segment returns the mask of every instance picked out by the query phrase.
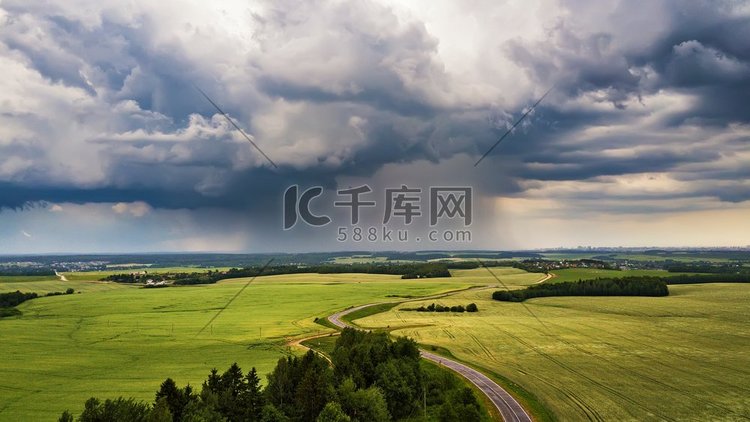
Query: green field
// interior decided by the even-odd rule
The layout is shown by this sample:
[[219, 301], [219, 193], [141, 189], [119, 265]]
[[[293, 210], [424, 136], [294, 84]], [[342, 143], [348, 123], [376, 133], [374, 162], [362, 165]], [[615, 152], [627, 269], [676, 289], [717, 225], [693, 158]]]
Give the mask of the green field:
[[555, 276], [549, 280], [550, 283], [582, 280], [589, 279], [611, 277], [616, 278], [642, 276], [650, 276], [665, 277], [675, 275], [684, 274], [686, 273], [671, 273], [665, 270], [612, 270], [600, 269], [578, 268], [569, 268], [571, 269], [554, 270], [550, 272]]
[[47, 276], [0, 276], [0, 287], [5, 283], [19, 283], [34, 281], [44, 281], [59, 280], [58, 276], [52, 275]]
[[464, 270], [451, 270], [451, 274], [454, 279], [458, 278], [469, 280], [478, 284], [495, 285], [501, 288], [505, 286], [511, 289], [525, 287], [540, 281], [545, 277], [545, 274], [539, 273], [529, 273], [519, 269], [506, 267], [493, 267], [488, 270], [487, 268], [480, 268]]
[[[262, 374], [269, 372], [279, 357], [292, 352], [286, 345], [291, 339], [332, 331], [313, 320], [353, 305], [397, 300], [401, 297], [423, 296], [480, 285], [516, 289], [538, 282], [545, 276], [508, 268], [479, 269], [453, 270], [451, 279], [402, 280], [399, 276], [355, 274], [296, 274], [260, 277], [199, 336], [198, 331], [243, 286], [247, 279], [230, 280], [211, 285], [154, 289], [95, 281], [102, 273], [78, 273], [66, 283], [54, 278], [0, 278], [0, 291], [61, 291], [70, 286], [84, 293], [35, 299], [19, 306], [23, 316], [0, 319], [3, 356], [0, 366], [0, 420], [53, 420], [66, 408], [78, 414], [86, 398], [95, 395], [101, 397], [131, 396], [150, 401], [161, 380], [169, 376], [181, 384], [199, 385], [211, 368], [225, 368], [236, 360], [244, 369], [255, 365]], [[397, 335], [409, 335], [421, 343], [438, 346], [503, 382], [517, 383], [560, 420], [644, 420], [655, 419], [694, 420], [737, 420], [750, 417], [750, 332], [746, 317], [750, 309], [750, 286], [743, 284], [671, 285], [669, 298], [572, 297], [533, 299], [522, 304], [491, 301], [492, 288], [468, 291], [442, 298], [410, 302], [355, 322], [368, 327], [388, 327]], [[399, 310], [433, 302], [449, 306], [475, 302], [481, 310], [477, 314], [421, 313]], [[614, 275], [599, 270], [569, 269], [549, 282]], [[655, 271], [611, 271], [617, 275], [653, 275]]]
[[[420, 342], [447, 348], [456, 357], [496, 375], [498, 380], [509, 379], [530, 392], [560, 420], [738, 420], [750, 418], [750, 328], [746, 317], [750, 310], [750, 284], [708, 284], [698, 285], [670, 286], [670, 296], [661, 298], [616, 297], [568, 297], [532, 299], [522, 304], [492, 301], [488, 291], [469, 291], [438, 300], [405, 304], [386, 312], [357, 320], [358, 325], [369, 327], [409, 327], [392, 333], [411, 336]], [[405, 311], [399, 309], [432, 302], [454, 305], [476, 302], [480, 309], [476, 314], [440, 314]]]
[[[0, 293], [10, 292], [19, 290], [23, 292], [34, 292], [39, 294], [43, 294], [51, 292], [60, 292], [64, 291], [68, 288], [72, 288], [78, 291], [84, 292], [108, 290], [119, 289], [133, 287], [120, 284], [103, 282], [78, 280], [61, 281], [57, 276], [33, 276], [15, 277], [0, 276]], [[94, 280], [92, 277], [88, 279]]]
[[151, 289], [107, 283], [78, 281], [62, 282], [58, 280], [29, 282], [20, 290], [40, 292], [46, 283], [75, 288], [84, 292], [80, 294], [40, 298], [26, 302], [19, 306], [23, 316], [0, 319], [3, 358], [0, 364], [0, 420], [54, 420], [65, 408], [79, 414], [85, 400], [92, 395], [104, 398], [123, 395], [151, 401], [158, 386], [166, 377], [172, 377], [180, 384], [199, 385], [213, 367], [224, 369], [236, 360], [243, 369], [256, 366], [261, 374], [269, 372], [279, 358], [290, 351], [285, 345], [290, 339], [330, 330], [313, 322], [315, 317], [326, 315], [353, 305], [390, 300], [389, 295], [422, 296], [478, 285], [475, 279], [438, 279], [402, 280], [399, 276], [355, 274], [297, 274], [260, 277], [199, 336], [198, 331], [243, 286], [247, 279], [236, 279], [212, 285]]

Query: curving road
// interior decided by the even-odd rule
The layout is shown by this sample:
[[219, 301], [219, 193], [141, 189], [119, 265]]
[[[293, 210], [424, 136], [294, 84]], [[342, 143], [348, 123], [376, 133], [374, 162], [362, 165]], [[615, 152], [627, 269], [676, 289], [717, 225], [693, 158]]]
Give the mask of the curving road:
[[[515, 422], [531, 422], [532, 420], [530, 416], [520, 404], [504, 389], [492, 380], [480, 372], [472, 368], [451, 359], [428, 352], [420, 349], [421, 356], [426, 359], [444, 366], [456, 372], [467, 379], [480, 389], [493, 403], [502, 416], [504, 421]], [[367, 304], [340, 311], [328, 317], [328, 321], [341, 328], [347, 327], [360, 329], [344, 322], [341, 318], [350, 313], [376, 304]]]

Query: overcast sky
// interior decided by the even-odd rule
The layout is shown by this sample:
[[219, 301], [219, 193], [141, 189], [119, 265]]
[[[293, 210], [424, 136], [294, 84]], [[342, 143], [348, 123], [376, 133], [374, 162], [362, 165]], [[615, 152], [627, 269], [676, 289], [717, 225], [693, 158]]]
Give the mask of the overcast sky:
[[[3, 0], [0, 9], [0, 253], [168, 251], [304, 251], [358, 249], [513, 249], [584, 245], [607, 246], [744, 246], [750, 243], [750, 1], [546, 1], [195, 1]], [[384, 189], [391, 187], [469, 186], [473, 188], [472, 243], [417, 243], [427, 225], [415, 225], [409, 242], [337, 243], [337, 228], [350, 229], [347, 215], [325, 205], [339, 199], [335, 190], [369, 184], [378, 210], [363, 217], [360, 226], [383, 228]], [[327, 227], [282, 229], [282, 197], [288, 185], [325, 187], [315, 212], [335, 219]], [[195, 88], [200, 87], [238, 123], [279, 167], [273, 167]], [[546, 99], [477, 167], [475, 163], [530, 106], [554, 85]]]

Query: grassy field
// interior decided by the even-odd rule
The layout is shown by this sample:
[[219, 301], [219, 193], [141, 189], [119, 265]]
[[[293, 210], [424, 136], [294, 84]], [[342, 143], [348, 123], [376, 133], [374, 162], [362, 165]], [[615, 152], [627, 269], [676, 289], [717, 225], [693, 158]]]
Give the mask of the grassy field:
[[329, 330], [313, 321], [315, 317], [329, 314], [353, 305], [390, 300], [389, 295], [417, 296], [434, 294], [479, 284], [471, 278], [403, 280], [397, 275], [334, 274], [328, 275], [295, 274], [257, 278], [202, 334], [197, 333], [238, 291], [248, 279], [231, 280], [212, 285], [155, 289], [146, 289], [115, 284], [75, 280], [67, 283], [54, 280], [28, 282], [24, 291], [41, 291], [46, 282], [83, 290], [82, 294], [39, 298], [19, 305], [23, 316], [0, 319], [3, 358], [0, 364], [0, 420], [55, 420], [64, 409], [79, 413], [86, 399], [93, 395], [101, 397], [130, 396], [150, 401], [159, 385], [166, 377], [173, 377], [181, 386], [188, 382], [197, 387], [213, 367], [223, 370], [236, 360], [245, 371], [255, 365], [261, 374], [269, 372], [279, 358], [289, 351], [285, 344], [291, 339]]
[[59, 280], [58, 276], [52, 275], [47, 276], [0, 276], [0, 286], [5, 283], [11, 283], [37, 281], [44, 281]]
[[454, 279], [461, 278], [480, 284], [495, 285], [502, 287], [504, 285], [511, 289], [525, 287], [535, 283], [543, 279], [545, 275], [541, 273], [529, 273], [522, 270], [508, 267], [493, 267], [489, 269], [481, 268], [462, 270], [451, 270], [451, 274]]
[[569, 269], [556, 270], [550, 271], [556, 276], [549, 280], [550, 283], [582, 280], [602, 277], [613, 277], [618, 278], [623, 277], [646, 276], [654, 276], [665, 277], [675, 275], [684, 274], [686, 273], [671, 273], [665, 270], [624, 270], [622, 271], [616, 270], [578, 268], [571, 268]]
[[420, 342], [447, 348], [455, 356], [503, 379], [509, 379], [531, 392], [560, 420], [740, 420], [750, 418], [750, 328], [746, 320], [750, 308], [750, 284], [711, 284], [703, 285], [670, 286], [670, 296], [661, 298], [609, 297], [574, 297], [533, 299], [522, 304], [492, 301], [488, 291], [471, 291], [434, 301], [448, 306], [476, 302], [480, 311], [475, 314], [438, 314], [401, 311], [402, 307], [413, 307], [421, 302], [406, 303], [387, 312], [356, 320], [359, 325], [367, 327], [409, 327], [392, 333], [411, 336]]
[[0, 293], [10, 292], [18, 290], [25, 292], [34, 292], [40, 294], [44, 294], [50, 292], [59, 292], [64, 291], [68, 288], [73, 288], [77, 291], [85, 292], [109, 290], [114, 290], [131, 287], [121, 284], [91, 281], [77, 280], [61, 281], [57, 276], [35, 276], [13, 277], [0, 276]]

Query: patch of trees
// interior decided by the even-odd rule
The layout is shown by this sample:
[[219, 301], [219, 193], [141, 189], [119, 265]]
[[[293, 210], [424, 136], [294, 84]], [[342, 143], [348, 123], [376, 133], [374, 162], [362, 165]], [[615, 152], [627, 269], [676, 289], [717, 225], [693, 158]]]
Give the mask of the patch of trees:
[[541, 297], [564, 296], [649, 296], [654, 297], [667, 296], [669, 292], [664, 279], [657, 277], [642, 277], [610, 278], [601, 278], [574, 282], [546, 283], [530, 286], [524, 289], [507, 291], [494, 291], [492, 298], [499, 301], [521, 302], [527, 299]]
[[0, 293], [0, 308], [7, 307], [14, 307], [26, 301], [39, 297], [37, 293], [25, 293], [18, 291], [6, 293]]
[[437, 313], [450, 312], [460, 313], [467, 312], [478, 312], [478, 308], [475, 303], [471, 303], [465, 306], [461, 305], [445, 306], [438, 304], [433, 303], [427, 306], [421, 306], [417, 308], [403, 308], [407, 311], [428, 312], [439, 312]]
[[0, 276], [52, 276], [56, 275], [54, 270], [50, 268], [44, 267], [36, 267], [14, 266], [0, 266]]
[[[0, 293], [0, 318], [21, 315], [21, 312], [14, 307], [26, 301], [37, 298], [42, 296], [32, 292], [24, 293], [18, 290], [14, 292]], [[72, 294], [76, 291], [72, 288], [68, 288], [65, 292], [50, 292], [45, 294], [44, 296], [56, 296], [61, 295]]]
[[72, 288], [68, 288], [63, 292], [50, 292], [44, 295], [47, 296], [52, 296], [67, 295], [72, 294], [76, 291]]
[[[246, 375], [236, 363], [222, 373], [212, 370], [198, 392], [190, 386], [180, 387], [170, 377], [162, 383], [151, 404], [127, 398], [101, 400], [90, 397], [77, 420], [83, 422], [117, 422], [121, 421], [166, 422], [206, 421], [317, 422], [383, 422], [393, 420], [413, 420], [427, 413], [433, 420], [477, 422], [481, 420], [481, 408], [472, 391], [446, 371], [420, 364], [419, 351], [414, 341], [402, 338], [392, 342], [385, 333], [369, 333], [345, 328], [331, 355], [333, 369], [327, 360], [310, 351], [302, 357], [291, 356], [280, 359], [272, 373], [267, 376], [266, 388], [261, 388], [259, 377], [254, 367]], [[67, 411], [60, 416], [60, 421], [73, 422], [73, 416]]]
[[161, 281], [162, 277], [158, 274], [154, 275], [150, 275], [144, 272], [145, 273], [133, 273], [113, 274], [103, 278], [99, 281], [109, 281], [121, 283], [145, 283], [147, 279], [153, 279]]
[[386, 274], [393, 275], [401, 275], [403, 279], [420, 278], [450, 277], [450, 273], [446, 264], [442, 263], [400, 263], [396, 264], [386, 263], [362, 263], [358, 264], [326, 264], [303, 266], [283, 266], [269, 267], [264, 273], [264, 275], [269, 275], [295, 273], [315, 273], [324, 274], [347, 273]]

